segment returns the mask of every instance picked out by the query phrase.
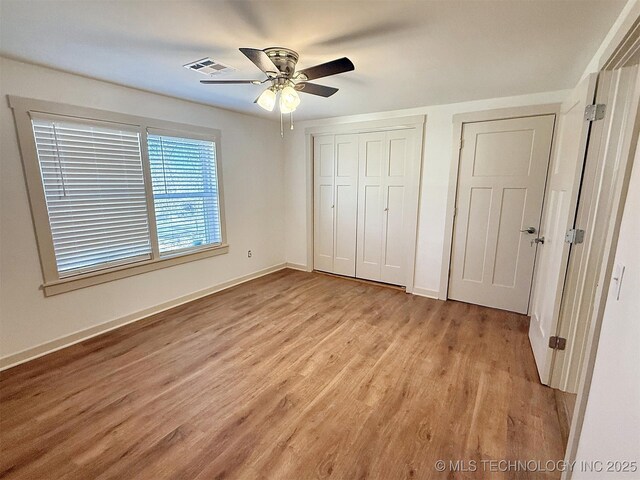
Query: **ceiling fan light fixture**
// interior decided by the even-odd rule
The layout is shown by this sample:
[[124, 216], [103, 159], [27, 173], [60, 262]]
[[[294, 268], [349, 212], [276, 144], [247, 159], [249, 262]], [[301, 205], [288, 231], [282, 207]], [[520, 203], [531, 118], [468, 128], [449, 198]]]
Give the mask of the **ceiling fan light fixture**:
[[284, 114], [288, 114], [293, 112], [294, 110], [295, 112], [295, 107], [290, 107], [285, 104], [286, 103], [282, 101], [282, 96], [279, 103], [280, 109], [280, 113]]
[[282, 114], [290, 113], [296, 110], [296, 109], [300, 103], [300, 99], [298, 94], [292, 86], [286, 86], [282, 91], [280, 95], [280, 110]]
[[264, 109], [271, 112], [274, 108], [276, 103], [276, 94], [272, 88], [268, 88], [260, 95], [257, 101], [257, 104]]
[[[298, 92], [327, 98], [338, 92], [337, 88], [311, 83], [307, 81], [331, 76], [351, 71], [355, 68], [352, 62], [346, 57], [339, 58], [334, 60], [300, 70], [296, 70], [299, 57], [298, 53], [290, 49], [282, 47], [271, 47], [266, 49], [246, 48], [239, 49], [266, 77], [261, 79], [214, 79], [200, 80], [202, 84], [223, 85], [246, 84], [261, 85], [269, 81], [270, 85], [254, 102], [267, 111], [272, 112], [278, 102], [281, 123], [283, 115], [293, 113], [300, 104], [300, 98]], [[216, 63], [211, 60], [205, 58], [202, 62]]]

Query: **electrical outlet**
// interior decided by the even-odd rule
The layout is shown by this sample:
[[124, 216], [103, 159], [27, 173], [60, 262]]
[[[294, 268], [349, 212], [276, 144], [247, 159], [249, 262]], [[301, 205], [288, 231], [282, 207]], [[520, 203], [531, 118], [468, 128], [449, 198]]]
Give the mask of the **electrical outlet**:
[[252, 256], [252, 251], [250, 250], [249, 249], [247, 254], [248, 258], [251, 258]]

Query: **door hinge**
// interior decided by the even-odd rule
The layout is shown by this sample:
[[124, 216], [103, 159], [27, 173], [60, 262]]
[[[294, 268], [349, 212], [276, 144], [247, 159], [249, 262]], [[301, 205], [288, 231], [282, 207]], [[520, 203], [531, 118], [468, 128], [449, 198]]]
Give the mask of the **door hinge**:
[[606, 104], [592, 104], [585, 107], [585, 115], [584, 117], [586, 121], [595, 121], [603, 119], [605, 116], [606, 108]]
[[561, 337], [553, 336], [552, 335], [549, 339], [549, 347], [553, 349], [560, 350], [565, 350], [566, 344], [566, 339]]
[[581, 229], [571, 229], [567, 231], [565, 238], [565, 242], [571, 244], [578, 244], [583, 243], [585, 231]]
[[461, 151], [463, 147], [464, 143], [464, 141], [465, 140], [461, 139], [459, 145], [459, 150]]

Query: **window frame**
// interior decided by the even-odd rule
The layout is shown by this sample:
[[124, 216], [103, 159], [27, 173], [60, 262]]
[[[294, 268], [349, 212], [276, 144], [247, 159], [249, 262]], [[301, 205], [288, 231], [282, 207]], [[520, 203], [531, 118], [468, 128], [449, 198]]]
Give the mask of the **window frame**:
[[155, 237], [152, 241], [152, 255], [164, 259], [184, 255], [209, 248], [215, 248], [221, 244], [212, 244], [201, 246], [197, 246], [189, 247], [161, 254], [159, 249], [155, 210], [155, 204], [153, 192], [153, 186], [151, 174], [151, 165], [148, 152], [148, 144], [147, 135], [191, 139], [205, 141], [213, 141], [215, 146], [216, 166], [216, 172], [218, 203], [220, 209], [219, 214], [221, 226], [221, 243], [224, 246], [226, 238], [224, 229], [224, 225], [221, 190], [219, 152], [216, 140], [210, 135], [205, 135], [194, 133], [185, 134], [185, 132], [174, 130], [161, 129], [147, 126], [145, 136], [146, 166], [143, 158], [143, 169], [145, 177], [145, 189], [149, 183], [147, 197], [151, 199], [151, 206], [148, 205], [149, 216], [153, 215], [153, 230], [155, 233]]
[[[90, 108], [76, 106], [9, 95], [8, 100], [14, 116], [38, 250], [43, 280], [42, 289], [46, 297], [164, 268], [228, 253], [224, 200], [224, 186], [221, 155], [221, 130]], [[48, 116], [65, 117], [69, 120], [103, 123], [135, 129], [139, 135], [151, 246], [151, 259], [102, 268], [60, 278], [58, 272], [40, 167], [32, 125], [32, 115], [36, 117]], [[214, 142], [215, 148], [220, 224], [222, 239], [221, 244], [207, 245], [161, 256], [159, 252], [147, 138], [148, 134], [159, 134]]]

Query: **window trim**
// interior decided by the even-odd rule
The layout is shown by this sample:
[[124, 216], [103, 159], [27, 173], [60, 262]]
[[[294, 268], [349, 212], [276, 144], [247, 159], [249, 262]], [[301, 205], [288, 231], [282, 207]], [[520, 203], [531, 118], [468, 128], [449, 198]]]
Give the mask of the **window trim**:
[[[42, 287], [45, 297], [185, 263], [228, 253], [224, 197], [224, 185], [221, 158], [221, 134], [220, 130], [108, 111], [8, 95], [9, 106], [13, 111], [35, 233], [43, 279]], [[132, 128], [139, 133], [147, 207], [148, 221], [152, 247], [151, 259], [114, 266], [60, 278], [58, 272], [41, 175], [35, 140], [31, 124], [32, 114], [39, 116], [69, 117], [82, 121], [116, 124]], [[147, 140], [147, 134], [160, 134], [211, 141], [215, 143], [217, 177], [222, 244], [207, 245], [160, 258], [158, 246]]]

